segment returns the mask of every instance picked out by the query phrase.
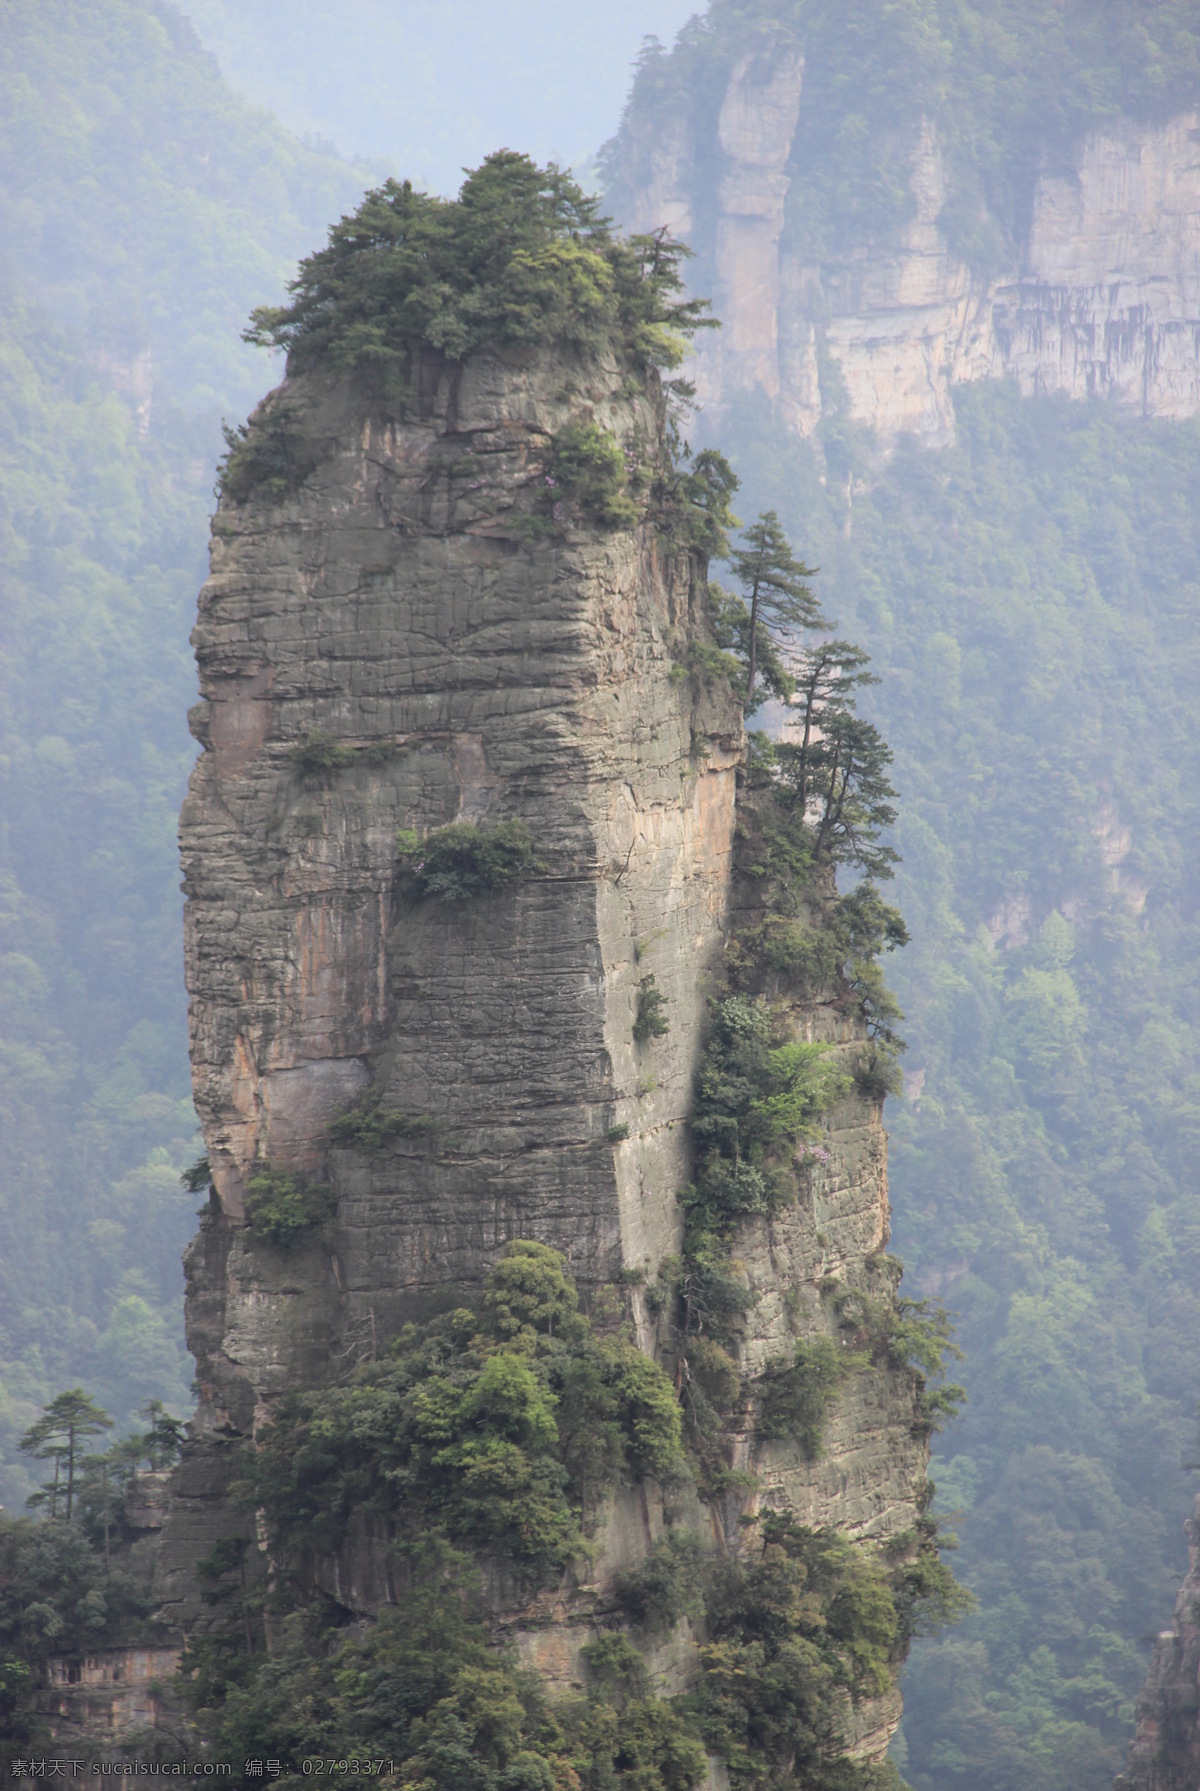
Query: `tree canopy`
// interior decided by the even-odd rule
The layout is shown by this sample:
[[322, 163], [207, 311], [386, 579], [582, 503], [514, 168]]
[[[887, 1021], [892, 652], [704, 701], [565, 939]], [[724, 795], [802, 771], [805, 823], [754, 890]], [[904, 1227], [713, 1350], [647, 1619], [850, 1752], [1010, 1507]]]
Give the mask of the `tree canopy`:
[[332, 227], [327, 245], [302, 262], [287, 305], [256, 309], [247, 340], [288, 350], [290, 367], [373, 368], [397, 374], [415, 348], [430, 348], [458, 361], [482, 346], [521, 348], [563, 342], [582, 350], [616, 349], [640, 366], [673, 366], [681, 359], [688, 337], [706, 323], [704, 302], [682, 297], [681, 264], [688, 251], [661, 232], [623, 240], [615, 235], [597, 203], [557, 166], [539, 168], [525, 155], [501, 149], [468, 175], [456, 200], [445, 201], [392, 178], [367, 194], [359, 208]]
[[748, 713], [753, 711], [762, 633], [770, 634], [775, 652], [770, 664], [774, 694], [788, 695], [787, 662], [795, 647], [790, 637], [793, 630], [822, 628], [828, 626], [808, 581], [816, 572], [795, 557], [775, 510], [764, 511], [745, 532], [742, 543], [728, 557], [748, 612], [745, 647], [747, 664], [744, 706]]
[[[51, 1516], [56, 1516], [59, 1497], [63, 1500], [67, 1522], [72, 1519], [76, 1477], [80, 1467], [86, 1440], [112, 1428], [112, 1418], [81, 1386], [60, 1393], [45, 1408], [41, 1417], [21, 1437], [18, 1448], [39, 1460], [54, 1461], [54, 1478], [31, 1502], [51, 1502]], [[65, 1466], [66, 1480], [60, 1494], [60, 1470]]]

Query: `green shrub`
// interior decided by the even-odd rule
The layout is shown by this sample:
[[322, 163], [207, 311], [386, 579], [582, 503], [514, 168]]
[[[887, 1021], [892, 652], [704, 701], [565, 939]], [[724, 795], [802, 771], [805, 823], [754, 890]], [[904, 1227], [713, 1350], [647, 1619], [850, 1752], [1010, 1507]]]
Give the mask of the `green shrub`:
[[828, 1408], [833, 1402], [849, 1366], [865, 1366], [865, 1357], [848, 1358], [829, 1337], [797, 1342], [790, 1361], [781, 1358], [769, 1363], [759, 1383], [760, 1417], [756, 1434], [765, 1439], [786, 1439], [796, 1442], [807, 1459], [815, 1460], [821, 1452], [821, 1429]]
[[394, 758], [398, 749], [393, 742], [383, 741], [362, 745], [348, 745], [339, 741], [329, 730], [315, 729], [289, 750], [289, 760], [304, 777], [318, 778], [332, 771], [356, 765], [375, 765], [385, 763]]
[[629, 1122], [622, 1122], [607, 1128], [605, 1135], [606, 1141], [610, 1143], [618, 1143], [629, 1139], [631, 1129]]
[[602, 1641], [596, 1644], [590, 1695], [547, 1703], [540, 1681], [488, 1632], [477, 1576], [466, 1559], [432, 1540], [396, 1550], [397, 1601], [364, 1630], [348, 1636], [332, 1611], [315, 1602], [274, 1618], [272, 1652], [237, 1655], [201, 1642], [190, 1648], [186, 1680], [214, 1759], [265, 1756], [290, 1761], [298, 1773], [310, 1761], [369, 1756], [395, 1762], [395, 1780], [428, 1791], [552, 1791], [569, 1786], [611, 1791], [695, 1791], [706, 1771], [703, 1748], [671, 1705], [648, 1694], [644, 1678]]
[[[725, 559], [729, 552], [729, 531], [741, 525], [733, 512], [732, 502], [740, 482], [726, 457], [713, 448], [704, 449], [693, 457], [688, 446], [675, 438], [672, 442], [672, 465], [666, 476], [665, 509], [673, 534], [707, 559]], [[740, 668], [734, 660], [731, 670], [723, 668], [722, 675], [728, 675], [732, 682], [740, 683]]]
[[774, 1512], [761, 1517], [756, 1546], [743, 1559], [720, 1558], [714, 1563], [706, 1609], [709, 1642], [701, 1649], [702, 1679], [690, 1702], [710, 1747], [726, 1759], [735, 1788], [795, 1784], [817, 1791], [840, 1791], [855, 1784], [854, 1770], [845, 1759], [843, 1698], [876, 1695], [891, 1683], [891, 1656], [899, 1626], [887, 1569], [864, 1548], [797, 1524], [791, 1514]]
[[618, 1603], [633, 1623], [651, 1634], [671, 1629], [683, 1616], [697, 1624], [703, 1616], [704, 1559], [699, 1536], [694, 1532], [669, 1532], [658, 1541], [636, 1571], [616, 1575], [615, 1590]]
[[640, 509], [627, 490], [631, 474], [620, 446], [612, 434], [591, 423], [575, 420], [554, 438], [547, 477], [548, 496], [556, 503], [566, 501], [585, 518], [610, 528], [625, 529], [635, 527], [640, 518]]
[[285, 1251], [294, 1248], [314, 1229], [323, 1223], [333, 1214], [333, 1192], [328, 1186], [308, 1184], [289, 1173], [264, 1168], [248, 1182], [246, 1212], [249, 1231], [256, 1236]]
[[772, 1011], [764, 998], [738, 995], [713, 1003], [711, 1030], [699, 1071], [692, 1129], [699, 1156], [696, 1185], [684, 1198], [690, 1238], [705, 1233], [726, 1237], [742, 1215], [772, 1212], [797, 1197], [798, 1187], [790, 1162], [796, 1144], [817, 1134], [820, 1118], [849, 1086], [827, 1044], [777, 1039]]
[[905, 1645], [916, 1635], [931, 1635], [961, 1620], [975, 1610], [977, 1602], [973, 1594], [958, 1582], [940, 1551], [954, 1551], [958, 1546], [957, 1537], [940, 1530], [938, 1520], [924, 1514], [912, 1532], [900, 1535], [889, 1544], [889, 1553], [899, 1558], [892, 1574], [893, 1596], [898, 1615], [899, 1635]]
[[963, 1387], [945, 1381], [947, 1360], [962, 1356], [955, 1342], [951, 1315], [937, 1302], [921, 1299], [882, 1297], [856, 1290], [840, 1290], [833, 1299], [841, 1326], [854, 1335], [855, 1344], [868, 1350], [872, 1360], [909, 1371], [913, 1378], [915, 1401], [915, 1428], [927, 1435], [941, 1428], [967, 1398]]
[[330, 1137], [336, 1143], [369, 1152], [381, 1151], [391, 1139], [411, 1139], [427, 1136], [435, 1130], [435, 1123], [431, 1116], [407, 1113], [397, 1109], [383, 1108], [379, 1095], [372, 1095], [366, 1101], [338, 1116], [330, 1125]]
[[134, 1640], [146, 1634], [152, 1600], [125, 1572], [107, 1571], [102, 1557], [91, 1546], [79, 1522], [37, 1521], [0, 1515], [0, 1734], [10, 1746], [53, 1746], [46, 1706], [47, 1668], [50, 1655], [76, 1655], [107, 1646], [115, 1632]]
[[180, 1181], [185, 1190], [192, 1195], [205, 1192], [210, 1188], [212, 1181], [211, 1165], [207, 1155], [203, 1155], [181, 1173]]
[[248, 1495], [267, 1515], [278, 1558], [286, 1562], [306, 1547], [332, 1547], [355, 1511], [373, 1512], [406, 1534], [434, 1534], [506, 1555], [536, 1577], [560, 1570], [584, 1545], [583, 1526], [599, 1492], [620, 1476], [670, 1476], [679, 1465], [681, 1416], [671, 1383], [663, 1371], [622, 1335], [599, 1337], [579, 1307], [576, 1290], [558, 1252], [530, 1240], [510, 1243], [488, 1277], [480, 1312], [459, 1309], [404, 1330], [381, 1360], [362, 1364], [347, 1386], [291, 1396], [259, 1439]]
[[880, 1104], [890, 1095], [902, 1093], [903, 1079], [894, 1049], [881, 1042], [873, 1041], [854, 1058], [853, 1080], [855, 1088], [863, 1098]]
[[641, 978], [638, 989], [636, 1017], [633, 1024], [632, 1035], [635, 1042], [641, 1044], [652, 1038], [664, 1036], [669, 1032], [669, 1023], [666, 1017], [666, 999], [657, 987], [656, 979], [652, 974]]
[[275, 404], [246, 424], [235, 427], [222, 424], [226, 450], [217, 468], [216, 495], [242, 505], [255, 494], [277, 503], [299, 487], [315, 468], [318, 457], [315, 448], [298, 427], [293, 413], [284, 405]]
[[529, 828], [523, 820], [511, 819], [490, 830], [461, 822], [434, 831], [414, 843], [414, 835], [406, 829], [397, 835], [398, 854], [419, 896], [457, 902], [525, 879], [542, 868], [535, 854]]

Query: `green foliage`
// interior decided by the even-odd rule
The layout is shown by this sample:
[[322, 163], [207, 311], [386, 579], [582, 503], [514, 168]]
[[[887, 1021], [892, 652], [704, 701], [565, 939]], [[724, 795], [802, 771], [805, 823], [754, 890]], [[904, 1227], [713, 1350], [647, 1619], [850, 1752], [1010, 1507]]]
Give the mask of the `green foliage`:
[[250, 1178], [247, 1191], [246, 1216], [251, 1234], [282, 1250], [292, 1250], [332, 1215], [332, 1190], [326, 1186], [308, 1183], [286, 1171], [278, 1171], [264, 1165], [260, 1172]]
[[384, 1106], [377, 1091], [361, 1103], [338, 1116], [329, 1126], [329, 1135], [335, 1143], [372, 1153], [383, 1150], [394, 1139], [411, 1140], [429, 1136], [435, 1129], [435, 1122], [429, 1115], [413, 1114]]
[[664, 1700], [646, 1698], [647, 1672], [642, 1658], [626, 1637], [609, 1633], [586, 1645], [583, 1652], [591, 1683], [591, 1697], [580, 1731], [592, 1754], [591, 1771], [585, 1770], [585, 1783], [600, 1789], [610, 1784], [635, 1790], [644, 1785], [655, 1791], [691, 1791], [708, 1777], [708, 1763], [703, 1745], [675, 1708]]
[[881, 1104], [890, 1095], [895, 1096], [903, 1093], [903, 1076], [893, 1052], [875, 1039], [864, 1050], [858, 1053], [854, 1061], [853, 1079], [856, 1089], [864, 1099]]
[[[526, 348], [562, 343], [589, 354], [613, 348], [637, 368], [672, 365], [681, 358], [687, 337], [703, 324], [703, 305], [683, 299], [680, 266], [686, 251], [662, 235], [616, 239], [594, 201], [557, 167], [539, 169], [525, 156], [502, 149], [466, 177], [457, 201], [444, 201], [392, 179], [368, 194], [357, 211], [331, 228], [328, 246], [305, 259], [291, 288], [291, 304], [256, 309], [248, 341], [287, 349], [290, 367], [373, 368], [398, 392], [414, 352], [426, 348], [457, 362], [481, 347]], [[582, 437], [573, 449], [588, 479], [606, 478]]]
[[[306, 1758], [383, 1757], [394, 1759], [400, 1781], [433, 1791], [692, 1791], [707, 1771], [702, 1747], [669, 1703], [648, 1695], [640, 1660], [619, 1637], [603, 1637], [588, 1647], [590, 1692], [549, 1705], [536, 1675], [521, 1670], [509, 1650], [497, 1647], [487, 1628], [476, 1575], [465, 1558], [431, 1540], [400, 1556], [398, 1600], [362, 1634], [347, 1639], [318, 1605], [299, 1608], [276, 1624], [280, 1634], [270, 1655], [250, 1654], [221, 1679], [209, 1673], [202, 1681], [202, 1719], [215, 1759], [267, 1754], [300, 1765]], [[206, 1667], [203, 1645], [192, 1655], [195, 1667]]]
[[765, 998], [737, 995], [713, 1003], [711, 1029], [698, 1076], [692, 1128], [699, 1155], [695, 1188], [686, 1196], [687, 1222], [693, 1243], [701, 1232], [726, 1237], [737, 1218], [747, 1214], [773, 1211], [796, 1197], [788, 1166], [797, 1144], [818, 1134], [820, 1120], [849, 1085], [826, 1044], [776, 1039], [776, 1024]]
[[727, 1558], [721, 1563], [707, 1606], [708, 1643], [701, 1651], [703, 1677], [692, 1702], [709, 1745], [728, 1761], [731, 1782], [736, 1788], [803, 1786], [818, 1791], [840, 1791], [857, 1783], [844, 1755], [844, 1699], [877, 1694], [888, 1686], [900, 1619], [885, 1564], [836, 1536], [802, 1527], [787, 1513], [768, 1513], [761, 1519], [755, 1543], [741, 1559]]
[[26, 1501], [31, 1506], [49, 1504], [51, 1517], [57, 1517], [61, 1503], [63, 1516], [70, 1523], [74, 1512], [75, 1486], [87, 1439], [112, 1428], [113, 1420], [81, 1386], [59, 1394], [44, 1407], [42, 1415], [20, 1438], [17, 1448], [40, 1461], [54, 1461], [54, 1478]]
[[656, 1634], [670, 1630], [684, 1617], [694, 1624], [699, 1624], [704, 1612], [704, 1558], [699, 1537], [695, 1532], [672, 1530], [656, 1543], [636, 1570], [617, 1574], [615, 1587], [618, 1603], [633, 1623], [646, 1632]]
[[879, 681], [867, 668], [870, 657], [852, 643], [833, 639], [796, 654], [791, 699], [796, 715], [792, 731], [798, 738], [781, 741], [774, 747], [773, 760], [786, 802], [803, 818], [815, 810], [814, 855], [819, 860], [857, 865], [869, 878], [890, 877], [898, 856], [891, 848], [878, 845], [879, 835], [896, 821], [896, 811], [890, 805], [895, 794], [886, 775], [893, 756], [875, 726], [856, 713], [856, 692]]
[[268, 1514], [281, 1561], [296, 1560], [298, 1550], [331, 1547], [354, 1511], [374, 1511], [410, 1540], [434, 1533], [512, 1558], [536, 1577], [560, 1568], [582, 1548], [588, 1504], [615, 1476], [670, 1477], [679, 1466], [680, 1412], [670, 1381], [624, 1337], [599, 1337], [579, 1310], [575, 1288], [556, 1251], [520, 1240], [507, 1246], [487, 1281], [481, 1313], [459, 1310], [404, 1331], [381, 1361], [363, 1364], [347, 1386], [289, 1397], [259, 1442], [253, 1476], [253, 1496]]
[[175, 1466], [181, 1452], [185, 1435], [185, 1424], [168, 1412], [161, 1401], [153, 1399], [146, 1403], [139, 1414], [150, 1426], [145, 1433], [132, 1439], [133, 1445], [143, 1453], [152, 1471], [162, 1471]]
[[613, 529], [634, 528], [641, 517], [638, 504], [627, 490], [631, 472], [620, 446], [612, 435], [595, 424], [576, 419], [554, 438], [547, 479], [548, 495], [557, 506], [564, 501], [588, 520]]
[[856, 497], [849, 539], [845, 505], [805, 450], [754, 413], [734, 433], [752, 490], [803, 529], [848, 631], [871, 637], [881, 678], [870, 711], [896, 750], [896, 782], [904, 788], [896, 889], [914, 938], [897, 975], [917, 1081], [887, 1112], [895, 1235], [916, 1286], [952, 1289], [970, 1404], [934, 1454], [939, 1512], [968, 1512], [957, 1569], [980, 1603], [952, 1638], [917, 1644], [906, 1674], [906, 1777], [923, 1791], [1000, 1791], [1012, 1784], [1100, 1782], [1120, 1768], [1146, 1663], [1137, 1639], [1163, 1627], [1187, 1562], [1181, 1538], [1192, 1495], [1178, 1461], [1193, 1458], [1200, 1334], [1194, 1204], [1197, 918], [1196, 690], [1200, 671], [1193, 625], [1200, 514], [1196, 424], [1137, 423], [1104, 406], [1024, 400], [1002, 387], [957, 394], [957, 445], [935, 456], [903, 449], [882, 468], [852, 439], [844, 447], [870, 490]]
[[653, 1038], [665, 1036], [669, 1030], [669, 1022], [666, 1017], [666, 998], [658, 988], [655, 975], [649, 974], [640, 979], [637, 994], [637, 1005], [632, 1034], [635, 1043], [642, 1044]]
[[746, 714], [758, 707], [755, 697], [762, 637], [769, 636], [775, 655], [763, 658], [764, 687], [784, 700], [791, 695], [792, 682], [786, 669], [789, 637], [794, 630], [824, 628], [827, 624], [808, 581], [816, 572], [796, 558], [774, 510], [762, 513], [745, 532], [742, 544], [729, 555], [731, 568], [742, 589], [742, 602], [746, 610], [746, 681], [743, 702]]
[[181, 1173], [179, 1180], [186, 1191], [193, 1195], [203, 1192], [207, 1192], [212, 1184], [212, 1175], [210, 1162], [208, 1156], [204, 1154]]
[[784, 1439], [796, 1442], [807, 1459], [814, 1460], [821, 1454], [821, 1432], [826, 1412], [836, 1397], [847, 1368], [862, 1366], [865, 1358], [847, 1355], [829, 1336], [797, 1341], [790, 1360], [784, 1358], [769, 1362], [759, 1383], [760, 1411], [757, 1434], [765, 1439]]
[[11, 1748], [47, 1743], [51, 1739], [44, 1709], [47, 1660], [52, 1655], [82, 1654], [108, 1644], [115, 1633], [142, 1640], [152, 1604], [147, 1591], [122, 1572], [108, 1572], [77, 1523], [34, 1521], [0, 1516], [0, 1734]]
[[264, 403], [247, 424], [235, 426], [221, 425], [226, 451], [217, 466], [216, 495], [241, 505], [256, 494], [277, 503], [298, 489], [316, 466], [316, 453], [312, 442], [297, 425], [293, 412], [282, 402]]
[[727, 459], [711, 446], [693, 456], [688, 445], [674, 438], [671, 443], [672, 470], [667, 480], [667, 501], [673, 527], [682, 539], [707, 559], [727, 558], [729, 531], [741, 525], [731, 506], [740, 482]]
[[459, 823], [431, 832], [418, 842], [408, 830], [402, 830], [397, 839], [398, 853], [418, 895], [457, 902], [525, 879], [541, 870], [527, 823], [515, 818], [490, 829]]
[[397, 748], [392, 742], [383, 741], [362, 745], [347, 745], [327, 730], [317, 728], [289, 750], [289, 759], [303, 777], [318, 780], [324, 778], [329, 772], [354, 766], [383, 764], [396, 757]]

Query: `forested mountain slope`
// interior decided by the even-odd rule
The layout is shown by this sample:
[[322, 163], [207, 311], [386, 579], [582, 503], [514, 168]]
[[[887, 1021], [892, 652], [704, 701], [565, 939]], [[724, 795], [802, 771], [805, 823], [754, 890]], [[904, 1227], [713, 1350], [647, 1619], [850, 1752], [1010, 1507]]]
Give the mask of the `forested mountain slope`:
[[31, 1481], [13, 1439], [59, 1388], [83, 1379], [123, 1422], [151, 1395], [186, 1407], [191, 1367], [182, 1344], [180, 1251], [195, 1222], [177, 1175], [194, 1150], [180, 959], [176, 815], [192, 752], [184, 717], [195, 687], [187, 637], [203, 560], [220, 416], [240, 417], [271, 376], [238, 336], [249, 306], [280, 293], [296, 254], [361, 188], [363, 177], [331, 155], [306, 151], [228, 91], [186, 23], [167, 6], [123, 0], [97, 6], [18, 1], [5, 7], [0, 56], [0, 489], [4, 566], [0, 629], [0, 991], [0, 1499], [18, 1510]]
[[896, 746], [902, 809], [897, 895], [914, 938], [895, 975], [907, 1019], [907, 1099], [888, 1103], [897, 1247], [913, 1284], [957, 1308], [969, 1407], [937, 1449], [938, 1508], [964, 1514], [959, 1572], [980, 1598], [980, 1613], [914, 1659], [906, 1678], [907, 1777], [918, 1787], [1099, 1786], [1120, 1761], [1150, 1637], [1169, 1616], [1186, 1549], [1200, 1344], [1200, 1267], [1196, 1255], [1197, 800], [1200, 730], [1195, 705], [1200, 430], [1194, 425], [1127, 425], [1106, 411], [984, 388], [958, 398], [959, 445], [939, 457], [902, 450], [886, 468], [846, 437], [826, 457], [780, 433], [754, 447], [762, 419], [744, 418], [738, 436], [755, 491], [802, 525], [832, 606], [874, 645], [881, 679], [874, 710]]
[[[614, 201], [687, 198], [702, 290], [717, 285], [722, 244], [775, 209], [776, 237], [813, 278], [797, 291], [774, 262], [748, 264], [746, 303], [773, 289], [779, 339], [725, 331], [715, 357], [736, 371], [696, 433], [716, 437], [746, 475], [746, 505], [775, 504], [821, 574], [822, 601], [876, 656], [875, 714], [895, 749], [901, 801], [897, 894], [914, 938], [896, 976], [908, 1017], [907, 1100], [889, 1103], [897, 1248], [916, 1287], [958, 1308], [970, 1405], [934, 1457], [940, 1509], [963, 1512], [960, 1572], [980, 1597], [979, 1614], [914, 1658], [906, 1675], [906, 1776], [922, 1791], [1101, 1787], [1121, 1763], [1151, 1637], [1168, 1620], [1184, 1564], [1200, 1367], [1200, 1263], [1196, 1260], [1197, 774], [1200, 770], [1196, 621], [1200, 433], [1195, 422], [1147, 422], [1120, 405], [1023, 397], [1001, 382], [953, 391], [938, 449], [859, 424], [872, 392], [841, 377], [835, 311], [889, 278], [928, 193], [911, 183], [924, 120], [934, 122], [945, 190], [929, 228], [981, 279], [1005, 257], [1026, 266], [1030, 205], [1040, 180], [1069, 177], [1088, 132], [1188, 131], [1200, 34], [1186, 6], [851, 7], [712, 7], [669, 55], [647, 58], [608, 168]], [[806, 419], [785, 415], [767, 376], [792, 317], [813, 325], [820, 401]], [[782, 119], [787, 54], [804, 59]]]

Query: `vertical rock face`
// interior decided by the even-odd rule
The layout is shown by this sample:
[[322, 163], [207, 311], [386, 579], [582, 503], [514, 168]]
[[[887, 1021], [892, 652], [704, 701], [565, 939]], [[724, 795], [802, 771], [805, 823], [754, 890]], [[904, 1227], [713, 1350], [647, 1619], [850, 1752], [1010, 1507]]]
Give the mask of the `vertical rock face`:
[[718, 409], [739, 394], [763, 391], [798, 433], [812, 433], [830, 400], [821, 390], [820, 357], [826, 352], [844, 384], [849, 414], [889, 438], [907, 430], [934, 446], [953, 435], [952, 387], [984, 378], [1016, 378], [1023, 392], [1108, 396], [1149, 416], [1180, 418], [1200, 413], [1200, 116], [1190, 112], [1161, 125], [1123, 123], [1086, 139], [1072, 171], [1039, 178], [1020, 262], [993, 279], [980, 279], [950, 248], [939, 222], [948, 196], [942, 149], [931, 123], [921, 130], [910, 168], [912, 217], [897, 237], [816, 265], [804, 241], [788, 233], [784, 202], [793, 175], [792, 142], [803, 104], [803, 60], [794, 50], [739, 61], [731, 72], [712, 143], [698, 141], [697, 128], [669, 115], [658, 155], [642, 119], [627, 124], [616, 169], [621, 212], [640, 230], [696, 221], [693, 241], [715, 276], [714, 302], [726, 328], [697, 355], [693, 372], [702, 404]]
[[737, 367], [740, 384], [761, 385], [773, 398], [779, 395], [779, 246], [788, 183], [785, 164], [798, 117], [803, 74], [803, 57], [787, 50], [764, 66], [754, 56], [743, 57], [735, 68], [719, 114], [717, 132], [727, 171], [719, 186], [715, 252], [717, 277], [728, 303], [728, 339], [724, 350]]
[[[255, 429], [289, 442], [289, 476], [220, 504], [195, 636], [203, 697], [191, 720], [203, 747], [181, 820], [194, 1087], [215, 1188], [188, 1260], [187, 1319], [203, 1397], [171, 1510], [158, 1576], [163, 1610], [186, 1632], [205, 1619], [196, 1564], [246, 1522], [230, 1491], [240, 1450], [286, 1390], [342, 1379], [409, 1321], [476, 1288], [510, 1238], [534, 1238], [559, 1248], [585, 1290], [637, 1269], [650, 1282], [681, 1241], [679, 1194], [694, 1173], [687, 1120], [711, 995], [722, 987], [724, 949], [755, 882], [735, 872], [736, 796], [745, 747], [737, 699], [686, 670], [689, 649], [707, 639], [707, 594], [700, 560], [652, 523], [607, 529], [546, 506], [556, 434], [583, 417], [612, 434], [631, 461], [659, 451], [665, 421], [658, 392], [616, 366], [545, 352], [428, 362], [404, 420], [351, 383], [301, 375], [267, 400]], [[801, 1337], [839, 1333], [830, 1295], [888, 1291], [886, 1153], [879, 1105], [848, 1092], [828, 1120], [827, 1148], [793, 1208], [742, 1224], [735, 1250], [752, 1298], [737, 1365], [749, 1385]], [[746, 1500], [903, 1554], [921, 1508], [928, 1454], [907, 1369], [862, 1358], [840, 1393], [818, 1458], [745, 1429], [732, 1437], [735, 1467], [753, 1470], [758, 1488], [689, 1521], [735, 1548]], [[611, 1495], [590, 1579], [496, 1616], [549, 1686], [569, 1689], [597, 1612], [612, 1618], [614, 1573], [644, 1556], [664, 1523], [658, 1490], [638, 1485]], [[420, 895], [396, 843], [458, 822], [489, 828], [522, 821], [537, 862], [515, 882], [456, 901]], [[385, 1550], [364, 1531], [344, 1555], [315, 1565], [322, 1585], [350, 1610], [367, 1615], [393, 1597]], [[246, 1221], [265, 1182], [320, 1195], [327, 1218], [284, 1252]], [[858, 1011], [835, 999], [776, 1005], [792, 1037], [826, 1040], [851, 1057], [863, 1044]], [[900, 1712], [897, 1694], [846, 1701], [845, 1744], [860, 1757], [880, 1756]], [[677, 1634], [650, 1662], [658, 1684], [677, 1690], [696, 1674], [696, 1638]], [[669, 1033], [638, 1043], [633, 1030], [647, 977], [665, 999]], [[640, 1347], [671, 1352], [637, 1286], [628, 1295]], [[402, 1125], [356, 1141], [334, 1122], [350, 1113], [404, 1115]], [[797, 69], [780, 72], [773, 132], [785, 137]]]
[[[617, 366], [587, 370], [545, 353], [526, 364], [480, 357], [430, 374], [418, 417], [398, 423], [318, 378], [290, 382], [271, 401], [320, 462], [295, 494], [220, 506], [195, 636], [203, 699], [192, 719], [203, 746], [181, 821], [194, 1089], [218, 1196], [189, 1255], [188, 1320], [204, 1393], [201, 1424], [213, 1437], [244, 1435], [286, 1386], [325, 1379], [454, 1286], [477, 1284], [507, 1238], [535, 1237], [562, 1249], [581, 1281], [612, 1280], [623, 1264], [654, 1271], [679, 1238], [675, 1192], [689, 1177], [685, 1121], [707, 993], [720, 956], [742, 729], [736, 708], [696, 696], [679, 666], [696, 627], [693, 559], [654, 533], [584, 529], [528, 544], [551, 433], [585, 409], [632, 453], [663, 426], [651, 400], [625, 392]], [[396, 829], [526, 822], [539, 868], [516, 886], [464, 903], [409, 899], [397, 874]], [[265, 1171], [329, 1185], [337, 1210], [330, 1244], [281, 1253], [257, 1246], [244, 1226], [248, 1182]], [[329, 1123], [368, 1094], [421, 1124], [376, 1152], [332, 1147]], [[650, 974], [667, 1002], [671, 1033], [647, 1046], [633, 1041], [639, 983]], [[198, 1462], [177, 1503], [176, 1533], [207, 1488]]]

